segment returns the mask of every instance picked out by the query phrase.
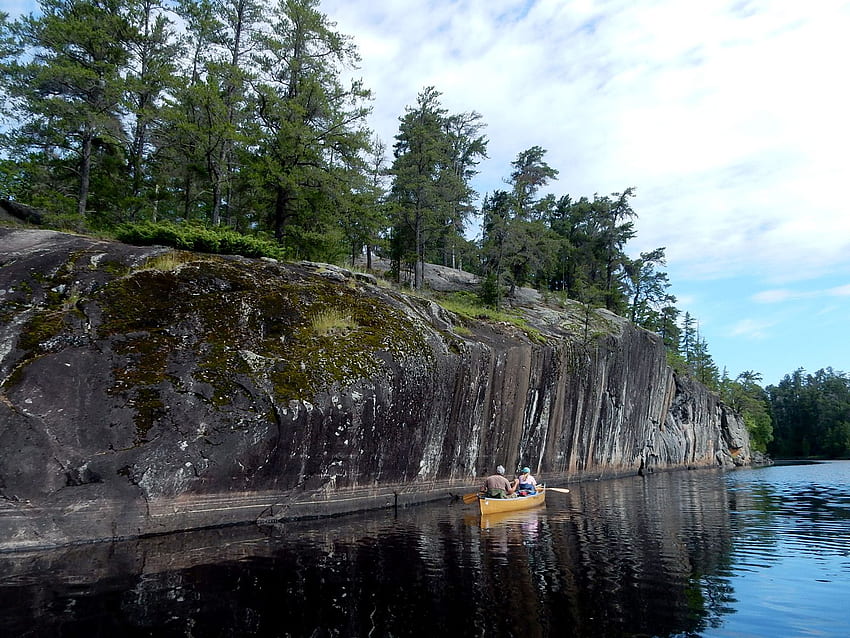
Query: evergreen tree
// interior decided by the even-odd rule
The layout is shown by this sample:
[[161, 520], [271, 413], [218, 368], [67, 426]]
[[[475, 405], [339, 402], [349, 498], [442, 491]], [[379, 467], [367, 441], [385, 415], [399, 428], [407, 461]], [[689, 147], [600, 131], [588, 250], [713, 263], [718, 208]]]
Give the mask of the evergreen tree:
[[347, 205], [342, 207], [341, 222], [344, 234], [350, 246], [350, 259], [352, 266], [365, 248], [367, 270], [371, 269], [373, 247], [378, 243], [380, 233], [385, 230], [388, 224], [388, 213], [386, 207], [387, 190], [385, 185], [386, 161], [386, 145], [377, 137], [372, 142], [370, 152], [367, 158], [368, 171], [358, 172], [354, 166], [347, 174], [356, 181], [347, 187], [351, 194]]
[[693, 357], [695, 352], [697, 337], [697, 325], [696, 320], [689, 312], [685, 312], [683, 319], [681, 328], [680, 353], [685, 360], [689, 362]]
[[804, 457], [813, 456], [837, 458], [850, 456], [850, 378], [845, 374], [827, 367], [807, 376], [801, 368], [784, 377], [778, 386], [769, 386], [767, 390], [774, 419], [774, 440], [768, 448], [771, 454], [780, 457]]
[[211, 158], [210, 167], [212, 179], [212, 202], [211, 221], [213, 225], [220, 225], [223, 204], [231, 205], [233, 196], [234, 148], [239, 138], [241, 120], [245, 115], [247, 99], [246, 86], [252, 75], [248, 63], [248, 57], [258, 46], [257, 34], [265, 20], [265, 6], [256, 0], [221, 0], [215, 4], [220, 24], [216, 40], [223, 54], [210, 70], [214, 70], [220, 88], [219, 92], [221, 103], [221, 133], [216, 156]]
[[[93, 174], [101, 164], [110, 172], [110, 178], [100, 184], [111, 188], [124, 172], [112, 172], [122, 168], [124, 76], [129, 58], [128, 42], [134, 33], [123, 12], [123, 3], [116, 0], [40, 0], [40, 14], [23, 17], [10, 27], [17, 50], [24, 53], [1, 67], [2, 85], [18, 125], [5, 140], [12, 153], [42, 163], [49, 171], [39, 176], [39, 191], [30, 194], [30, 202], [53, 212], [73, 212], [76, 226], [83, 227], [95, 211], [89, 210]], [[62, 207], [63, 201], [73, 201], [73, 206]]]
[[482, 207], [484, 217], [482, 245], [486, 271], [494, 280], [499, 290], [504, 286], [510, 286], [510, 293], [542, 272], [544, 281], [556, 258], [557, 244], [556, 239], [548, 224], [549, 210], [555, 204], [553, 196], [536, 199], [537, 191], [557, 175], [557, 171], [548, 166], [543, 159], [546, 150], [536, 146], [519, 153], [512, 164], [513, 170], [508, 181], [512, 188], [510, 192], [496, 191], [487, 199]]
[[512, 186], [514, 201], [514, 217], [523, 220], [530, 220], [534, 218], [537, 211], [535, 197], [540, 189], [551, 181], [557, 179], [558, 171], [550, 166], [543, 160], [547, 151], [539, 146], [534, 146], [519, 153], [511, 165], [513, 169], [508, 183]]
[[675, 306], [667, 305], [662, 308], [658, 313], [650, 318], [647, 324], [647, 328], [657, 333], [661, 336], [665, 346], [669, 352], [678, 353], [682, 334], [677, 322], [680, 312]]
[[343, 237], [335, 216], [337, 194], [346, 192], [352, 181], [345, 176], [352, 167], [363, 168], [362, 153], [369, 147], [369, 133], [365, 125], [370, 94], [356, 79], [344, 86], [341, 77], [343, 69], [353, 67], [360, 59], [350, 38], [335, 31], [325, 15], [318, 11], [318, 0], [281, 0], [274, 10], [270, 32], [259, 35], [262, 48], [254, 57], [259, 70], [252, 103], [252, 120], [244, 161], [250, 165], [252, 175], [267, 196], [269, 225], [276, 238], [290, 249], [292, 254], [312, 258], [334, 259], [332, 253], [343, 247]]
[[251, 57], [261, 47], [260, 36], [269, 20], [266, 7], [255, 0], [223, 0], [219, 2], [187, 0], [180, 0], [178, 7], [179, 15], [185, 24], [189, 55], [183, 70], [185, 81], [177, 93], [175, 107], [171, 114], [171, 126], [164, 133], [167, 145], [178, 150], [183, 157], [182, 185], [185, 219], [196, 217], [195, 210], [201, 204], [203, 217], [213, 225], [219, 225], [224, 214], [232, 224], [239, 225], [234, 213], [236, 154], [248, 116], [249, 82], [257, 74]]
[[634, 188], [630, 187], [622, 192], [612, 194], [613, 200], [606, 198], [602, 200], [601, 236], [600, 246], [602, 250], [601, 256], [604, 266], [604, 289], [606, 293], [606, 309], [616, 312], [623, 312], [625, 308], [625, 291], [618, 274], [623, 269], [627, 259], [624, 250], [626, 243], [635, 236], [634, 225], [630, 218], [637, 217], [629, 202], [630, 198], [634, 197]]
[[589, 290], [592, 282], [596, 280], [595, 273], [598, 269], [593, 266], [596, 262], [592, 249], [595, 232], [595, 218], [593, 205], [585, 196], [574, 202], [567, 194], [556, 201], [550, 212], [549, 224], [558, 239], [555, 267], [549, 286], [554, 290], [563, 290], [569, 298], [584, 302], [591, 302]]
[[773, 422], [770, 412], [770, 404], [768, 394], [759, 384], [762, 378], [760, 374], [749, 370], [740, 373], [735, 380], [730, 380], [724, 371], [720, 383], [721, 395], [725, 403], [742, 416], [750, 436], [751, 445], [753, 449], [762, 452], [766, 452], [769, 444], [773, 439]]
[[[624, 252], [627, 242], [634, 237], [634, 225], [630, 218], [636, 216], [628, 201], [635, 191], [631, 187], [624, 192], [602, 197], [595, 195], [591, 201], [584, 196], [575, 202], [567, 196], [554, 201], [550, 207], [549, 222], [558, 239], [556, 268], [550, 274], [550, 286], [554, 289], [564, 289], [570, 298], [586, 302], [600, 290], [604, 291], [604, 307], [624, 315], [630, 309], [630, 295], [634, 293], [635, 282], [639, 282], [638, 297], [642, 299], [642, 293], [650, 275], [645, 269], [641, 279], [641, 263], [636, 268]], [[662, 285], [664, 275], [660, 275], [658, 284]]]
[[708, 350], [708, 345], [706, 341], [697, 334], [690, 356], [687, 361], [691, 374], [704, 385], [710, 389], [715, 391], [719, 391], [720, 372]]
[[181, 79], [163, 114], [163, 125], [155, 131], [160, 180], [167, 183], [168, 198], [176, 203], [171, 216], [187, 221], [194, 220], [211, 221], [214, 204], [211, 200], [212, 187], [211, 166], [218, 156], [223, 136], [223, 111], [221, 105], [219, 88], [214, 73], [210, 74], [207, 69], [214, 53], [219, 26], [211, 0], [178, 0], [176, 11], [185, 28], [182, 39], [188, 56], [180, 60], [181, 67], [177, 73]]
[[471, 187], [471, 180], [478, 172], [477, 167], [481, 160], [486, 157], [487, 139], [482, 133], [485, 126], [479, 113], [473, 111], [449, 116], [445, 122], [445, 132], [448, 137], [450, 169], [454, 179], [446, 180], [447, 191], [443, 194], [447, 200], [447, 217], [443, 222], [440, 240], [440, 263], [445, 266], [458, 267], [459, 254], [465, 243], [463, 235], [469, 217], [474, 212], [472, 200], [477, 194]]
[[126, 81], [126, 100], [129, 131], [126, 141], [129, 187], [128, 199], [122, 208], [126, 209], [131, 220], [135, 220], [139, 212], [146, 211], [146, 217], [155, 217], [158, 200], [158, 184], [154, 173], [155, 131], [164, 127], [163, 107], [166, 94], [176, 89], [177, 60], [181, 57], [182, 51], [174, 26], [160, 3], [154, 0], [134, 0], [125, 4], [127, 20], [133, 31], [128, 43], [130, 56]]
[[675, 297], [666, 292], [670, 285], [667, 274], [656, 270], [656, 266], [665, 264], [664, 247], [641, 253], [639, 258], [635, 260], [625, 260], [624, 269], [627, 276], [626, 284], [631, 297], [629, 319], [637, 325], [651, 329], [653, 324], [657, 322], [659, 310], [676, 301]]
[[399, 262], [412, 258], [414, 265], [414, 288], [419, 289], [422, 285], [425, 258], [429, 243], [441, 241], [445, 244], [447, 228], [456, 236], [462, 231], [464, 217], [474, 192], [469, 184], [476, 164], [486, 151], [486, 140], [478, 134], [481, 127], [479, 114], [470, 113], [453, 116], [440, 104], [441, 93], [433, 87], [426, 87], [417, 97], [416, 107], [407, 107], [404, 115], [400, 117], [400, 124], [394, 147], [394, 160], [390, 173], [394, 177], [390, 196], [393, 204], [395, 255]]
[[506, 255], [512, 217], [511, 212], [511, 195], [505, 191], [498, 190], [485, 197], [482, 206], [482, 233], [483, 237], [482, 250], [485, 261], [485, 279], [482, 283], [483, 287], [480, 294], [487, 304], [497, 308], [501, 305], [504, 289], [503, 277], [505, 268]]

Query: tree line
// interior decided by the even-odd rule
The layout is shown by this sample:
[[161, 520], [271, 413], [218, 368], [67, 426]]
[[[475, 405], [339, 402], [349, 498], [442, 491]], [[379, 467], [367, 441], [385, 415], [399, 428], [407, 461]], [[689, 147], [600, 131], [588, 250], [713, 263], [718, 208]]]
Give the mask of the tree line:
[[776, 458], [850, 458], [850, 377], [845, 373], [827, 367], [809, 375], [801, 368], [785, 376], [777, 385], [761, 386], [761, 374], [746, 370], [733, 380], [724, 375], [720, 379], [719, 391], [724, 401], [742, 415], [749, 432], [753, 449], [764, 452]]
[[[624, 248], [634, 236], [633, 188], [593, 199], [542, 194], [559, 172], [546, 163], [546, 150], [537, 146], [519, 152], [502, 189], [485, 195], [479, 209], [472, 181], [488, 151], [482, 116], [475, 112], [449, 113], [435, 87], [425, 87], [402, 115], [391, 151], [367, 129], [371, 92], [352, 76], [359, 60], [355, 45], [320, 10], [316, 0], [39, 0], [39, 11], [12, 21], [0, 14], [0, 106], [4, 119], [0, 144], [0, 191], [3, 197], [37, 207], [55, 227], [109, 231], [126, 224], [159, 223], [221, 227], [273, 241], [283, 256], [336, 262], [378, 252], [392, 261], [397, 274], [410, 271], [413, 287], [420, 288], [424, 262], [464, 268], [484, 277], [483, 298], [497, 307], [516, 286], [531, 285], [621, 313], [659, 333], [678, 351], [679, 329], [661, 247], [630, 260]], [[483, 218], [483, 240], [472, 243], [464, 235], [473, 214]], [[695, 363], [699, 347], [686, 320], [684, 360]]]
[[850, 458], [850, 377], [845, 373], [828, 368], [807, 375], [801, 368], [785, 376], [778, 385], [767, 387], [766, 392], [771, 406], [774, 422], [773, 431], [774, 439], [769, 447], [771, 453], [779, 457], [805, 457]]
[[69, 227], [108, 229], [124, 222], [171, 220], [229, 226], [241, 232], [267, 232], [293, 255], [332, 253], [342, 238], [336, 212], [352, 210], [355, 196], [369, 195], [367, 160], [371, 140], [365, 122], [370, 94], [360, 81], [342, 78], [359, 60], [352, 40], [336, 32], [313, 0], [280, 0], [272, 3], [244, 0], [40, 0], [39, 12], [11, 22], [4, 16], [0, 22], [0, 82], [4, 95], [2, 108], [8, 124], [1, 140], [4, 155], [0, 183], [7, 195], [49, 212], [57, 222]]
[[[595, 307], [605, 307], [662, 336], [673, 368], [691, 374], [743, 412], [761, 450], [770, 442], [770, 410], [752, 372], [730, 381], [714, 362], [694, 317], [677, 309], [666, 272], [663, 246], [629, 258], [625, 246], [635, 235], [634, 186], [609, 195], [576, 198], [547, 192], [560, 173], [546, 162], [547, 150], [537, 145], [520, 151], [506, 171], [503, 188], [479, 196], [471, 184], [487, 151], [486, 125], [478, 112], [449, 113], [436, 87], [425, 87], [401, 116], [391, 150], [367, 128], [373, 95], [355, 75], [359, 58], [354, 42], [320, 11], [318, 0], [39, 0], [39, 11], [12, 21], [0, 13], [0, 196], [43, 210], [47, 222], [55, 227], [170, 239], [173, 244], [339, 263], [378, 255], [391, 261], [395, 277], [406, 276], [414, 288], [422, 287], [425, 262], [461, 268], [482, 276], [480, 300], [498, 309], [517, 286], [530, 286]], [[480, 219], [481, 239], [473, 243], [464, 236], [473, 217]]]

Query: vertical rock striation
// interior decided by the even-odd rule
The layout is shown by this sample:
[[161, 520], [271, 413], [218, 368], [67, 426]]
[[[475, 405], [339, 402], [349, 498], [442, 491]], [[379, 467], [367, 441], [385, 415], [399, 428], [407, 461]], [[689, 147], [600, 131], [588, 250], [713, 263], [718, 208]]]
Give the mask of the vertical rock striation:
[[484, 321], [465, 321], [430, 301], [377, 286], [373, 279], [330, 266], [217, 257], [130, 246], [47, 231], [0, 230], [0, 550], [143, 535], [242, 522], [329, 515], [366, 508], [402, 505], [468, 491], [497, 464], [528, 465], [548, 481], [565, 481], [680, 468], [728, 466], [750, 463], [748, 436], [740, 418], [703, 387], [670, 371], [660, 339], [607, 312], [532, 304], [522, 310], [530, 329]]

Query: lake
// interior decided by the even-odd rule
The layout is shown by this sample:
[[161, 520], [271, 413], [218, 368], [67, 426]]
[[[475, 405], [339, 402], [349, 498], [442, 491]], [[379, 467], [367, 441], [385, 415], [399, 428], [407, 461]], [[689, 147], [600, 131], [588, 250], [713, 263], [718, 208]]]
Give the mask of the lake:
[[0, 554], [0, 636], [379, 636], [472, 636], [532, 638], [547, 636], [772, 636], [850, 636], [850, 461], [743, 469], [725, 473], [706, 469], [570, 484], [571, 494], [548, 493], [545, 508], [483, 520], [472, 507], [458, 502], [289, 524], [272, 529], [245, 526], [38, 552]]

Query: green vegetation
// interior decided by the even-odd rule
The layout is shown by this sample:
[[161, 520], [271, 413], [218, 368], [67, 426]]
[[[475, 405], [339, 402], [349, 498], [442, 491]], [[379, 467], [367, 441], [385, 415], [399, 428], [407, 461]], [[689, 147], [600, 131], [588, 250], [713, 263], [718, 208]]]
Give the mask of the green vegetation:
[[476, 295], [469, 293], [458, 292], [449, 294], [433, 295], [434, 300], [440, 305], [448, 310], [468, 319], [485, 319], [496, 322], [505, 322], [512, 323], [519, 318], [516, 314], [503, 311], [482, 303]]
[[[448, 294], [434, 295], [433, 300], [446, 309], [462, 317], [472, 320], [486, 320], [492, 322], [509, 324], [521, 329], [534, 343], [545, 343], [546, 339], [540, 332], [530, 326], [519, 313], [500, 310], [489, 305], [484, 304], [479, 297], [470, 293], [457, 292]], [[462, 326], [461, 331], [457, 333], [462, 335]]]
[[[0, 114], [5, 124], [0, 141], [0, 198], [40, 209], [44, 226], [112, 236], [129, 243], [167, 246], [184, 251], [343, 263], [365, 256], [367, 270], [375, 254], [391, 261], [390, 277], [420, 292], [425, 262], [466, 269], [482, 278], [478, 296], [433, 296], [437, 302], [463, 317], [507, 323], [542, 341], [505, 302], [518, 286], [580, 302], [584, 320], [572, 327], [589, 346], [601, 332], [594, 319], [596, 308], [606, 308], [661, 336], [673, 369], [703, 382], [743, 414], [757, 447], [785, 453], [842, 453], [847, 419], [833, 418], [822, 432], [788, 416], [786, 395], [766, 411], [765, 392], [752, 376], [728, 380], [712, 359], [695, 317], [674, 307], [662, 246], [630, 258], [626, 247], [635, 236], [635, 187], [589, 198], [547, 191], [560, 175], [540, 145], [521, 150], [506, 171], [505, 189], [479, 195], [470, 186], [489, 145], [480, 113], [449, 113], [435, 87], [425, 87], [400, 117], [390, 159], [385, 144], [366, 128], [371, 92], [358, 81], [347, 80], [360, 59], [355, 45], [320, 9], [319, 0], [127, 1], [39, 0], [39, 11], [12, 21], [0, 14]], [[274, 372], [281, 390], [299, 395], [372, 372], [381, 365], [369, 354], [402, 342], [410, 354], [420, 351], [415, 328], [401, 317], [379, 316], [358, 299], [355, 286], [345, 299], [318, 289], [305, 296], [279, 290], [277, 299], [253, 299], [253, 303], [299, 307], [299, 312], [276, 319], [298, 338], [282, 345], [275, 323], [254, 327], [284, 360]], [[157, 299], [177, 299], [182, 276], [207, 276], [226, 265], [212, 261], [200, 274], [192, 258], [173, 251], [149, 263], [147, 275], [111, 265], [124, 278], [104, 291], [114, 309], [107, 322], [113, 331], [138, 330], [152, 334], [151, 348], [169, 348], [156, 317], [182, 309], [157, 306]], [[228, 338], [247, 318], [211, 310], [203, 320], [209, 383], [226, 384], [216, 369], [245, 364], [228, 346]], [[40, 344], [61, 332], [76, 303], [70, 290], [31, 318], [21, 343], [35, 357]], [[150, 288], [153, 307], [135, 313], [130, 283]], [[163, 370], [139, 401], [140, 414], [156, 415], [155, 384], [166, 380]], [[463, 236], [473, 215], [481, 217], [482, 239], [472, 243]], [[308, 351], [327, 367], [323, 377], [306, 365]], [[823, 406], [804, 410], [806, 414], [833, 414]], [[229, 289], [211, 294], [211, 300], [238, 293]], [[812, 393], [826, 393], [815, 374]], [[383, 344], [382, 333], [398, 331]]]
[[734, 381], [724, 375], [720, 383], [721, 396], [725, 402], [742, 416], [750, 436], [752, 449], [765, 453], [774, 437], [770, 403], [768, 394], [758, 383], [761, 379], [760, 374], [750, 371], [744, 371]]
[[144, 270], [169, 271], [178, 269], [185, 264], [199, 261], [200, 257], [196, 253], [184, 251], [169, 251], [167, 252], [147, 259], [142, 267], [135, 270], [137, 272]]
[[850, 458], [850, 376], [827, 367], [812, 374], [805, 374], [801, 368], [784, 377], [778, 385], [764, 388], [759, 385], [760, 374], [746, 370], [733, 381], [725, 377], [721, 380], [721, 397], [742, 415], [749, 431], [753, 448], [779, 458]]
[[281, 259], [285, 257], [283, 249], [272, 240], [242, 234], [230, 229], [220, 227], [212, 228], [202, 226], [198, 224], [179, 224], [172, 222], [149, 222], [122, 224], [115, 229], [115, 238], [126, 243], [145, 246], [164, 245], [184, 250], [217, 254], [232, 254], [250, 257], [267, 257]]
[[[624, 251], [634, 234], [633, 188], [591, 200], [543, 192], [560, 172], [546, 163], [547, 150], [537, 145], [519, 152], [506, 179], [510, 189], [486, 194], [479, 211], [471, 182], [487, 152], [486, 126], [478, 112], [449, 113], [435, 87], [425, 87], [401, 116], [390, 162], [385, 156], [387, 146], [366, 128], [370, 92], [357, 81], [342, 80], [359, 60], [355, 45], [320, 10], [318, 0], [193, 2], [133, 0], [122, 3], [87, 0], [39, 0], [39, 12], [14, 21], [0, 20], [0, 86], [6, 98], [0, 105], [9, 127], [0, 140], [0, 196], [40, 208], [47, 226], [110, 234], [125, 242], [220, 254], [338, 262], [377, 254], [392, 261], [392, 277], [422, 288], [424, 262], [463, 268], [483, 277], [482, 300], [498, 312], [513, 289], [528, 285], [631, 317], [638, 325], [667, 333], [671, 349], [678, 349], [674, 300], [667, 292], [663, 247], [631, 260]], [[469, 242], [463, 235], [472, 214], [483, 218], [481, 243]]]
[[400, 124], [394, 149], [395, 158], [390, 173], [394, 179], [389, 197], [393, 227], [392, 247], [394, 259], [412, 261], [414, 273], [413, 287], [418, 290], [422, 287], [424, 265], [429, 248], [443, 250], [445, 255], [456, 251], [461, 230], [472, 209], [472, 199], [475, 194], [469, 183], [481, 158], [486, 157], [487, 139], [480, 133], [483, 127], [480, 114], [473, 112], [450, 116], [440, 103], [440, 93], [433, 87], [427, 87], [418, 96], [416, 106], [407, 108]]
[[311, 323], [312, 330], [319, 336], [338, 335], [345, 335], [357, 327], [349, 314], [342, 313], [338, 310], [323, 310], [313, 315]]
[[850, 458], [850, 377], [845, 373], [826, 368], [807, 375], [801, 368], [784, 377], [777, 386], [770, 386], [766, 389], [774, 422], [774, 439], [768, 448], [771, 454], [783, 458], [801, 457]]

